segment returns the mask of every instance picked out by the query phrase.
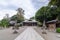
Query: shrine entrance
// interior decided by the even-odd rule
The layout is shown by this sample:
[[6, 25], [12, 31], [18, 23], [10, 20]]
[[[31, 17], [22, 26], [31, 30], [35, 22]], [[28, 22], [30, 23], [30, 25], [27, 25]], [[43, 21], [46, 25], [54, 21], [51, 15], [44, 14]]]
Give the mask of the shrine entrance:
[[37, 26], [37, 22], [35, 21], [24, 21], [23, 24], [23, 26]]

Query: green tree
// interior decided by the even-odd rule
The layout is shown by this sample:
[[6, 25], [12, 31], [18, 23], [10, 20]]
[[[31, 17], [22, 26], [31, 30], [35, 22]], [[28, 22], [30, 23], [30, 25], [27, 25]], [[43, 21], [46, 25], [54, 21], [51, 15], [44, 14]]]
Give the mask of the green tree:
[[17, 17], [18, 23], [20, 20], [20, 22], [24, 21], [24, 10], [22, 8], [18, 8], [17, 11]]
[[11, 18], [11, 20], [17, 20], [17, 16], [15, 15], [14, 14]]
[[8, 20], [4, 19], [3, 18], [0, 22], [0, 26], [7, 27], [8, 27], [9, 23]]
[[50, 0], [49, 5], [57, 5], [55, 6], [60, 7], [60, 0]]
[[[46, 22], [47, 21], [53, 20], [57, 18], [60, 20], [60, 0], [50, 0], [49, 4], [47, 5], [49, 6], [43, 7], [41, 8], [37, 11], [35, 16], [37, 21], [43, 22], [44, 18]], [[51, 6], [52, 6], [52, 7], [51, 8]]]
[[55, 9], [57, 14], [58, 14], [57, 18], [60, 20], [60, 0], [50, 0], [49, 4], [47, 4], [51, 6], [52, 5], [57, 7], [57, 9]]
[[47, 13], [47, 9], [48, 11], [49, 7], [43, 7], [37, 11], [35, 17], [37, 21], [42, 22], [44, 21], [42, 20], [47, 20], [45, 19], [51, 15], [49, 15]]
[[57, 8], [51, 7], [45, 6], [47, 7], [43, 7], [37, 11], [35, 17], [37, 21], [42, 22], [43, 22], [43, 20], [47, 21], [54, 20], [56, 19], [59, 13], [57, 12]]
[[17, 23], [19, 23], [23, 21], [24, 21], [24, 10], [22, 8], [18, 8], [17, 10], [17, 14], [12, 16], [11, 19], [12, 20], [17, 20]]
[[35, 17], [31, 17], [30, 19], [35, 19]]

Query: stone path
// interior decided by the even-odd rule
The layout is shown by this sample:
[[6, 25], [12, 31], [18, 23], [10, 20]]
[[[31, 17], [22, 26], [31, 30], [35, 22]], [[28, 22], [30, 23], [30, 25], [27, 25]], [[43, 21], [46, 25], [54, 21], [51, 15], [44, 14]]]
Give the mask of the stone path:
[[[22, 33], [24, 33], [23, 37], [25, 39], [27, 37], [27, 39], [26, 40], [29, 40], [30, 38], [31, 40], [36, 40], [35, 38], [38, 38], [37, 40], [39, 39], [40, 40], [39, 38], [42, 38], [43, 39], [44, 38], [45, 40], [60, 40], [60, 37], [58, 37], [60, 34], [53, 32], [46, 31], [47, 32], [47, 34], [42, 34], [42, 31], [40, 27], [32, 27], [33, 28], [29, 27], [28, 29], [27, 27], [20, 27], [19, 30], [17, 30], [18, 32], [17, 34], [13, 34], [13, 31], [12, 28], [6, 28], [6, 29], [2, 29], [0, 30], [0, 40], [13, 40], [16, 39], [23, 34]], [[42, 35], [38, 37], [38, 36], [35, 35]], [[26, 33], [25, 31], [27, 31]], [[29, 36], [28, 38], [27, 36]], [[31, 36], [33, 36], [31, 37]], [[41, 37], [41, 36], [43, 36]], [[27, 29], [26, 28], [27, 28]], [[26, 30], [25, 29], [26, 29]], [[33, 31], [32, 30], [33, 30]], [[25, 33], [24, 32], [25, 32]], [[26, 37], [25, 37], [26, 36]], [[43, 38], [42, 38], [43, 37]], [[31, 39], [32, 38], [32, 39]], [[22, 39], [23, 40], [23, 39]]]
[[15, 40], [45, 40], [35, 31], [32, 27], [28, 27], [25, 31], [18, 36]]

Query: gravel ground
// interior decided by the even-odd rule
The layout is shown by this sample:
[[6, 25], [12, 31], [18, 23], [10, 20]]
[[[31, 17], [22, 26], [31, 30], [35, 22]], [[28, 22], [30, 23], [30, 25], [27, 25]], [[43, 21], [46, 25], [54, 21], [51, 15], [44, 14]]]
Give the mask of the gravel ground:
[[[17, 29], [18, 33], [17, 34], [13, 34], [13, 32], [12, 28], [8, 28], [0, 30], [0, 40], [13, 40], [26, 29], [28, 27], [20, 27], [18, 31]], [[58, 37], [60, 34], [53, 32], [45, 31], [48, 33], [46, 34], [42, 34], [42, 31], [40, 27], [33, 27], [45, 40], [60, 40], [60, 37]]]
[[[60, 40], [60, 34], [54, 32], [50, 32], [46, 30], [47, 34], [42, 34], [42, 31], [40, 27], [35, 28], [35, 30], [46, 40]], [[59, 36], [59, 37], [58, 38], [58, 36]]]
[[6, 29], [0, 30], [0, 40], [14, 40], [19, 34], [23, 32], [26, 28], [22, 27], [20, 27], [18, 31], [17, 29], [18, 33], [17, 34], [13, 34], [14, 29], [13, 31], [12, 28], [8, 28]]

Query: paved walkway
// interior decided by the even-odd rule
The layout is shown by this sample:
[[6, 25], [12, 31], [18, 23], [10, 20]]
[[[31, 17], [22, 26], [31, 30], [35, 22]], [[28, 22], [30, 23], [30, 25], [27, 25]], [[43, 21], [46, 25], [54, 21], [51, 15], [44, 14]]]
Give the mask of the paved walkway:
[[[60, 34], [53, 32], [46, 31], [47, 32], [47, 34], [42, 34], [42, 31], [40, 27], [33, 27], [32, 29], [30, 26], [28, 29], [26, 29], [27, 27], [20, 27], [20, 29], [19, 29], [17, 34], [13, 34], [13, 31], [12, 28], [2, 29], [2, 30], [0, 30], [0, 40], [13, 40], [18, 38], [18, 36], [21, 36], [22, 35], [22, 33], [27, 34], [24, 36], [23, 34], [25, 40], [25, 36], [28, 38], [26, 40], [28, 40], [29, 39], [29, 37], [32, 38], [31, 40], [36, 40], [35, 38], [38, 38], [38, 36], [36, 36], [38, 34], [38, 35], [41, 35], [41, 36], [39, 36], [39, 39], [40, 37], [42, 38], [43, 37], [45, 40], [60, 40], [60, 38], [57, 36], [60, 35]], [[25, 31], [27, 31], [26, 33]], [[29, 37], [26, 36], [29, 36]], [[34, 30], [32, 31], [32, 30]], [[31, 37], [31, 36], [33, 36]], [[26, 30], [25, 29], [26, 29]], [[24, 31], [25, 30], [25, 31]], [[23, 32], [24, 31], [24, 32]], [[25, 32], [25, 33], [24, 32]], [[41, 37], [42, 36], [42, 37]], [[34, 38], [34, 39], [33, 39]], [[40, 39], [39, 40], [40, 40]]]
[[32, 27], [28, 27], [25, 31], [18, 36], [15, 40], [45, 40], [35, 31]]

